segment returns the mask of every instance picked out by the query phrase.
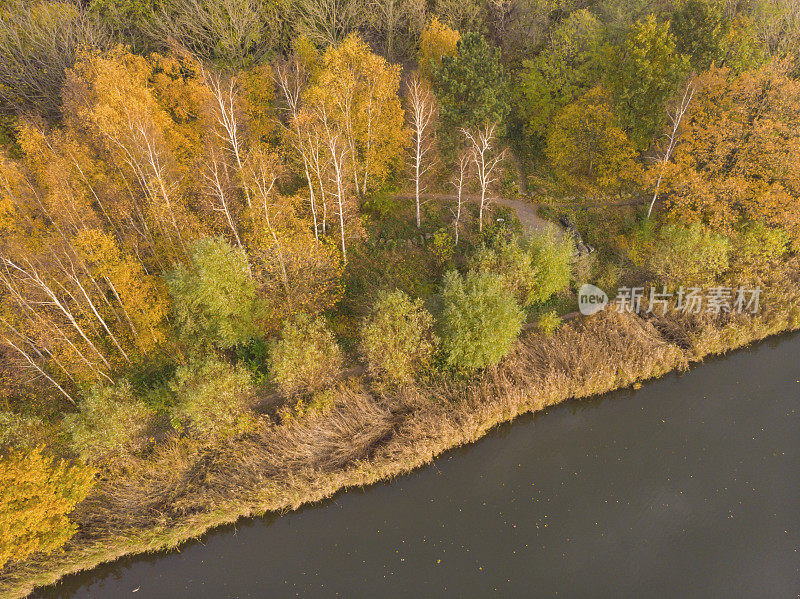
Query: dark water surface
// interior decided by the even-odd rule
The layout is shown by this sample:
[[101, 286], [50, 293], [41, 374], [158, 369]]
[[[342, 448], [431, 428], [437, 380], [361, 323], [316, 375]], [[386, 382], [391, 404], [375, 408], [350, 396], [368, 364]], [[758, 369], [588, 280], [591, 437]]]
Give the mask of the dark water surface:
[[431, 466], [388, 483], [343, 493], [328, 501], [284, 516], [250, 520], [213, 532], [173, 553], [125, 559], [64, 580], [41, 597], [143, 598], [310, 597], [650, 597], [800, 598], [800, 335], [793, 335], [702, 364], [683, 376], [673, 375], [645, 385], [641, 390], [616, 392], [595, 400], [568, 403], [502, 427], [477, 444], [448, 453]]

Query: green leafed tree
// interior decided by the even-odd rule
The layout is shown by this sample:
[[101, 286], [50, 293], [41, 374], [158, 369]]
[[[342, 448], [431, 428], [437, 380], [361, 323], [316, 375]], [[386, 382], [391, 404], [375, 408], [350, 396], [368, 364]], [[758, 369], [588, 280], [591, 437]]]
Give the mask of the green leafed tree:
[[444, 305], [441, 317], [441, 340], [446, 362], [451, 368], [467, 372], [494, 366], [510, 351], [521, 329], [525, 314], [517, 303], [512, 293], [505, 287], [501, 278], [493, 274], [470, 272], [464, 277], [454, 270], [445, 275], [442, 292]]
[[333, 335], [326, 326], [323, 318], [300, 315], [284, 324], [279, 340], [272, 345], [269, 354], [270, 371], [281, 390], [288, 395], [294, 395], [300, 393], [312, 393], [320, 390], [334, 381], [339, 374], [343, 363], [343, 354]]
[[433, 64], [433, 69], [431, 74], [434, 92], [440, 104], [441, 128], [446, 138], [453, 138], [459, 128], [476, 129], [490, 123], [497, 123], [500, 130], [504, 126], [509, 111], [508, 96], [508, 82], [501, 63], [499, 49], [489, 44], [483, 36], [475, 33], [467, 33], [458, 42], [456, 55], [443, 55], [439, 64]]
[[212, 355], [178, 368], [171, 386], [176, 398], [176, 404], [172, 414], [174, 420], [187, 427], [195, 436], [210, 442], [222, 441], [250, 431], [256, 422], [250, 408], [254, 395], [251, 374], [244, 365], [232, 366]]
[[713, 64], [719, 67], [727, 66], [737, 73], [757, 66], [764, 60], [764, 49], [755, 34], [752, 22], [746, 15], [730, 14], [723, 0], [687, 0], [674, 14], [671, 23], [671, 30], [676, 40], [676, 50], [689, 57], [693, 68], [698, 71], [705, 70]]
[[72, 448], [88, 461], [103, 462], [141, 450], [146, 445], [146, 431], [153, 412], [141, 401], [134, 397], [130, 384], [123, 380], [111, 387], [95, 386], [80, 403], [80, 413], [67, 415], [64, 420], [65, 428], [70, 434]]
[[583, 9], [574, 12], [561, 23], [553, 32], [548, 45], [536, 58], [523, 61], [523, 65], [515, 91], [516, 109], [524, 125], [526, 136], [535, 144], [541, 144], [554, 115], [560, 108], [574, 100], [596, 81], [599, 75], [600, 48], [602, 37], [602, 29], [599, 21], [589, 10]]
[[436, 340], [432, 332], [433, 316], [424, 308], [422, 300], [414, 300], [402, 291], [397, 290], [392, 292], [381, 292], [362, 328], [361, 335], [362, 352], [372, 374], [390, 384], [406, 383], [412, 380], [416, 372], [426, 367], [432, 358]]
[[529, 307], [545, 301], [569, 284], [571, 272], [571, 261], [574, 251], [573, 244], [569, 237], [549, 231], [538, 232], [524, 238], [501, 239], [492, 247], [482, 246], [471, 259], [471, 270], [487, 274], [494, 273], [500, 278], [505, 288], [510, 291], [522, 306]]
[[606, 66], [607, 86], [615, 101], [617, 112], [624, 129], [635, 146], [645, 150], [662, 130], [666, 117], [666, 103], [674, 96], [688, 74], [689, 58], [677, 52], [675, 40], [668, 23], [659, 23], [652, 15], [635, 23], [625, 40], [610, 53]]
[[256, 285], [250, 276], [247, 258], [241, 250], [233, 247], [223, 239], [205, 237], [194, 245], [188, 266], [180, 266], [168, 276], [167, 281], [173, 300], [173, 308], [179, 330], [185, 340], [203, 345], [211, 344], [221, 348], [229, 348], [248, 341], [256, 335], [257, 330], [256, 321], [260, 304], [256, 292]]

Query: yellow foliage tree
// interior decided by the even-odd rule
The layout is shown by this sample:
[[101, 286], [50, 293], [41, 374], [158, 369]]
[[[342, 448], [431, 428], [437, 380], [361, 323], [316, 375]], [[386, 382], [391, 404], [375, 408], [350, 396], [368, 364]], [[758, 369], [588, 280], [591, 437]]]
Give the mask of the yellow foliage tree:
[[400, 67], [388, 64], [385, 59], [371, 52], [368, 46], [356, 35], [350, 35], [339, 45], [328, 49], [323, 58], [323, 65], [305, 93], [306, 104], [324, 121], [323, 125], [338, 130], [346, 143], [353, 187], [358, 194], [366, 194], [368, 190], [379, 189], [393, 168], [398, 165], [409, 139], [404, 126], [404, 114], [399, 97]]
[[[85, 53], [68, 75], [65, 93], [65, 110], [68, 125], [75, 130], [87, 128], [116, 164], [124, 167], [123, 172], [131, 189], [135, 189], [142, 198], [140, 208], [155, 241], [157, 252], [171, 263], [183, 258], [190, 243], [200, 232], [197, 221], [189, 211], [185, 194], [181, 193], [181, 173], [186, 171], [183, 153], [193, 157], [192, 144], [186, 142], [186, 132], [174, 122], [167, 111], [159, 104], [152, 88], [153, 66], [145, 59], [118, 48], [106, 53], [93, 51]], [[162, 82], [161, 89], [170, 88]]]
[[457, 52], [457, 45], [461, 37], [459, 32], [450, 28], [434, 17], [427, 25], [420, 35], [418, 55], [419, 72], [422, 77], [429, 79], [434, 66], [440, 62], [443, 56], [454, 56]]
[[116, 309], [115, 316], [126, 324], [132, 347], [145, 355], [151, 354], [166, 339], [167, 319], [169, 311], [169, 297], [167, 291], [160, 278], [147, 274], [139, 261], [123, 254], [113, 236], [97, 229], [87, 229], [77, 236], [74, 243], [79, 255], [86, 261], [88, 270], [96, 279], [104, 282], [115, 302], [109, 304]]
[[43, 454], [41, 447], [27, 452], [15, 451], [0, 461], [0, 569], [10, 560], [22, 560], [35, 551], [52, 552], [66, 543], [77, 530], [76, 524], [70, 521], [69, 516], [77, 504], [87, 497], [94, 483], [96, 471], [90, 467], [79, 465], [70, 466], [65, 461], [55, 461]]
[[602, 87], [595, 87], [557, 113], [548, 133], [546, 154], [556, 173], [570, 184], [581, 186], [596, 186], [603, 190], [612, 191], [639, 178], [639, 169], [634, 160], [635, 150], [617, 121], [613, 109]]

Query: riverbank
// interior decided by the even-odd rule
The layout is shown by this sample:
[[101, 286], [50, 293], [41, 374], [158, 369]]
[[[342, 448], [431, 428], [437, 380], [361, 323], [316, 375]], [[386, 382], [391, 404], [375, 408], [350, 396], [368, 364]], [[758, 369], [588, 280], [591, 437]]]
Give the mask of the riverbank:
[[478, 439], [493, 427], [527, 412], [540, 410], [570, 398], [581, 398], [636, 384], [687, 367], [691, 363], [800, 326], [800, 275], [795, 262], [780, 271], [764, 289], [762, 311], [757, 315], [673, 315], [647, 319], [608, 311], [568, 323], [550, 337], [526, 333], [500, 367], [471, 380], [437, 379], [392, 393], [372, 391], [364, 379], [352, 379], [337, 386], [333, 406], [321, 415], [311, 415], [283, 425], [264, 426], [257, 433], [213, 451], [185, 439], [161, 448], [149, 461], [130, 462], [124, 476], [103, 482], [74, 516], [82, 529], [62, 551], [7, 568], [0, 580], [0, 592], [7, 597], [23, 596], [35, 587], [51, 583], [66, 574], [90, 568], [126, 554], [169, 549], [216, 526], [234, 522], [241, 517], [286, 510], [327, 497], [344, 488], [368, 484], [407, 472], [427, 463], [446, 450]]

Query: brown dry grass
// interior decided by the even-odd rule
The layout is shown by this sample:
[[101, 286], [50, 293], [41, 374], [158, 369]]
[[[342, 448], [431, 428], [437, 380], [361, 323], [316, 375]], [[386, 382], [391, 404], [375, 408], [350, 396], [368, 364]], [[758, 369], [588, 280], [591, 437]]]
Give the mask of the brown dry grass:
[[52, 583], [65, 574], [93, 567], [126, 554], [170, 548], [213, 527], [270, 511], [282, 511], [325, 498], [343, 488], [370, 483], [404, 473], [429, 462], [444, 451], [476, 440], [497, 424], [571, 398], [588, 397], [681, 369], [711, 353], [719, 353], [782, 331], [800, 328], [800, 271], [795, 262], [762, 284], [768, 285], [762, 312], [758, 316], [726, 315], [717, 318], [706, 314], [642, 318], [608, 311], [563, 325], [554, 336], [525, 335], [502, 365], [471, 380], [440, 378], [387, 394], [371, 391], [362, 377], [337, 384], [334, 405], [323, 414], [314, 414], [278, 425], [265, 421], [253, 434], [220, 447], [206, 447], [186, 439], [160, 446], [152, 457], [126, 463], [124, 475], [103, 481], [74, 515], [81, 528], [63, 551], [10, 566], [0, 574], [0, 596], [22, 597], [35, 586]]

